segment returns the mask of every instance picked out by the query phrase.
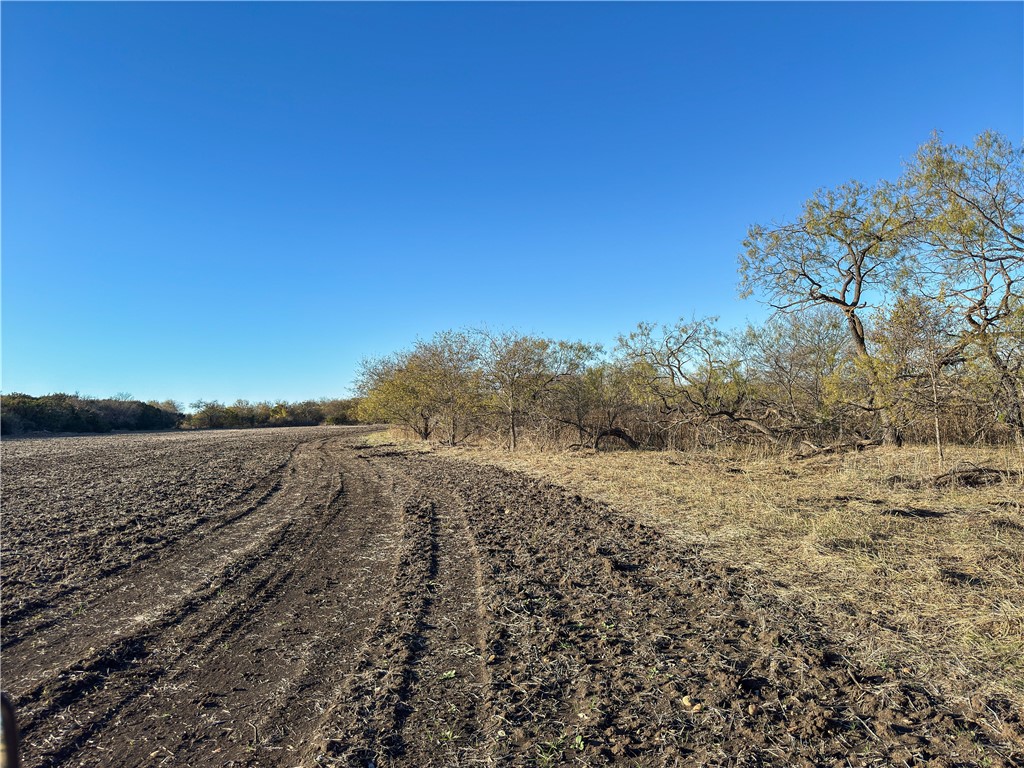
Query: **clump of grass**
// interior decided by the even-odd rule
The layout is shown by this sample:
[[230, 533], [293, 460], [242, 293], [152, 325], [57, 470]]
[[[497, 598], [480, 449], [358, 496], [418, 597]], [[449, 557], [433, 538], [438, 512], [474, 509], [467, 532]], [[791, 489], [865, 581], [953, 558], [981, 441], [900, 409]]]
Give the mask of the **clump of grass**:
[[[831, 634], [850, 646], [862, 661], [879, 665], [895, 664], [953, 697], [974, 705], [997, 696], [1024, 707], [1024, 461], [1013, 449], [950, 447], [942, 464], [927, 447], [907, 447], [819, 457], [801, 461], [728, 452], [702, 453], [652, 452], [506, 452], [486, 448], [457, 450], [460, 457], [525, 472], [612, 505], [658, 526], [668, 535], [701, 547], [709, 558], [743, 566], [779, 599], [794, 602], [816, 614]], [[999, 470], [999, 481], [978, 485], [934, 481], [959, 466]]]

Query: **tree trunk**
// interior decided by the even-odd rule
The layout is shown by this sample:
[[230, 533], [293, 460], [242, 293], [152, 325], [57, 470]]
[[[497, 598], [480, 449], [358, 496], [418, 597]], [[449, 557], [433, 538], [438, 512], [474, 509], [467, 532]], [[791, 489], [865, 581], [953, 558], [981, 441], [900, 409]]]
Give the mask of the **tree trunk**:
[[599, 430], [594, 441], [594, 450], [597, 451], [600, 449], [600, 441], [605, 437], [616, 437], [624, 441], [631, 449], [635, 449], [639, 448], [638, 443], [627, 433], [621, 428], [612, 428]]
[[903, 446], [903, 436], [901, 431], [894, 421], [891, 409], [885, 405], [877, 405], [878, 401], [885, 402], [885, 392], [874, 365], [874, 359], [869, 353], [866, 340], [866, 336], [863, 325], [853, 308], [846, 311], [849, 330], [856, 348], [867, 364], [871, 398], [868, 405], [872, 407], [877, 407], [881, 426], [883, 445], [899, 447]]
[[457, 441], [457, 427], [458, 419], [456, 410], [453, 406], [450, 416], [449, 429], [449, 437], [448, 444], [451, 446], [455, 446]]
[[889, 409], [883, 406], [879, 409], [879, 414], [882, 430], [882, 441], [883, 445], [895, 447], [902, 447], [904, 443], [903, 433], [893, 421]]
[[944, 460], [942, 443], [941, 438], [939, 412], [939, 402], [936, 377], [936, 373], [933, 369], [930, 374], [932, 389], [934, 424], [935, 436], [940, 466]]
[[989, 342], [985, 347], [986, 355], [993, 366], [998, 372], [1000, 379], [1000, 385], [1006, 395], [1006, 405], [1005, 409], [1006, 421], [1013, 431], [1015, 440], [1019, 448], [1024, 452], [1024, 383], [1021, 382], [1020, 377], [1013, 373]]

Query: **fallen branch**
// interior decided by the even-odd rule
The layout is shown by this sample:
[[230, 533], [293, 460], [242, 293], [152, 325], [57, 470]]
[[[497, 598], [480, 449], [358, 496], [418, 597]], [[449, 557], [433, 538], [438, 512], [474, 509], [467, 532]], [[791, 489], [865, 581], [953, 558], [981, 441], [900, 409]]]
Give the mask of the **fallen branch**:
[[881, 439], [863, 439], [855, 441], [830, 445], [821, 447], [816, 446], [806, 441], [800, 444], [807, 446], [811, 449], [809, 452], [800, 452], [796, 453], [791, 456], [791, 460], [803, 460], [814, 457], [850, 451], [858, 452], [870, 447], [875, 447], [883, 445]]
[[635, 450], [639, 448], [639, 443], [626, 432], [619, 428], [605, 429], [599, 430], [594, 441], [594, 450], [599, 452], [601, 440], [606, 437], [614, 437], [618, 438], [627, 444], [631, 449]]
[[1009, 481], [1015, 477], [1019, 480], [1020, 474], [1014, 472], [1001, 470], [990, 467], [972, 466], [968, 467], [956, 468], [937, 476], [931, 483], [936, 487], [978, 487], [996, 484]]

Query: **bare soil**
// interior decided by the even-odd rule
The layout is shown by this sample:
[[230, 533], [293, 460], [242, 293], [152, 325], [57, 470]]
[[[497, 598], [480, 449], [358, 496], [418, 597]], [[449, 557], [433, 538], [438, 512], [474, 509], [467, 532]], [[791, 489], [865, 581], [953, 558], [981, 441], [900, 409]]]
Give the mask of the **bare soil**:
[[3, 683], [19, 713], [26, 766], [598, 765], [687, 766], [1022, 765], [1020, 713], [1005, 711], [1000, 727], [936, 695], [934, 687], [896, 668], [875, 669], [855, 660], [810, 614], [775, 600], [744, 567], [722, 564], [610, 507], [521, 474], [441, 456], [367, 445], [360, 429], [314, 428], [4, 441], [3, 449]]

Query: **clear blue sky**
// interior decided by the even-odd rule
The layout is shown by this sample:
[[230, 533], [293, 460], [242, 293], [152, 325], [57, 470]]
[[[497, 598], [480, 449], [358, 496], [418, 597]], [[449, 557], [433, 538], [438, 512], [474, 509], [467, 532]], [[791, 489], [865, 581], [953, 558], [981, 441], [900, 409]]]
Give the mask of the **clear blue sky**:
[[482, 324], [608, 344], [637, 323], [716, 313], [729, 326], [764, 317], [763, 309], [736, 296], [736, 257], [748, 225], [790, 217], [815, 189], [849, 180], [891, 178], [935, 128], [957, 143], [994, 128], [1019, 143], [1024, 129], [1024, 3], [665, 4], [2, 3], [2, 390], [41, 394], [62, 390], [103, 397], [123, 390], [143, 399], [292, 399], [345, 394], [360, 357], [390, 352], [442, 329]]

